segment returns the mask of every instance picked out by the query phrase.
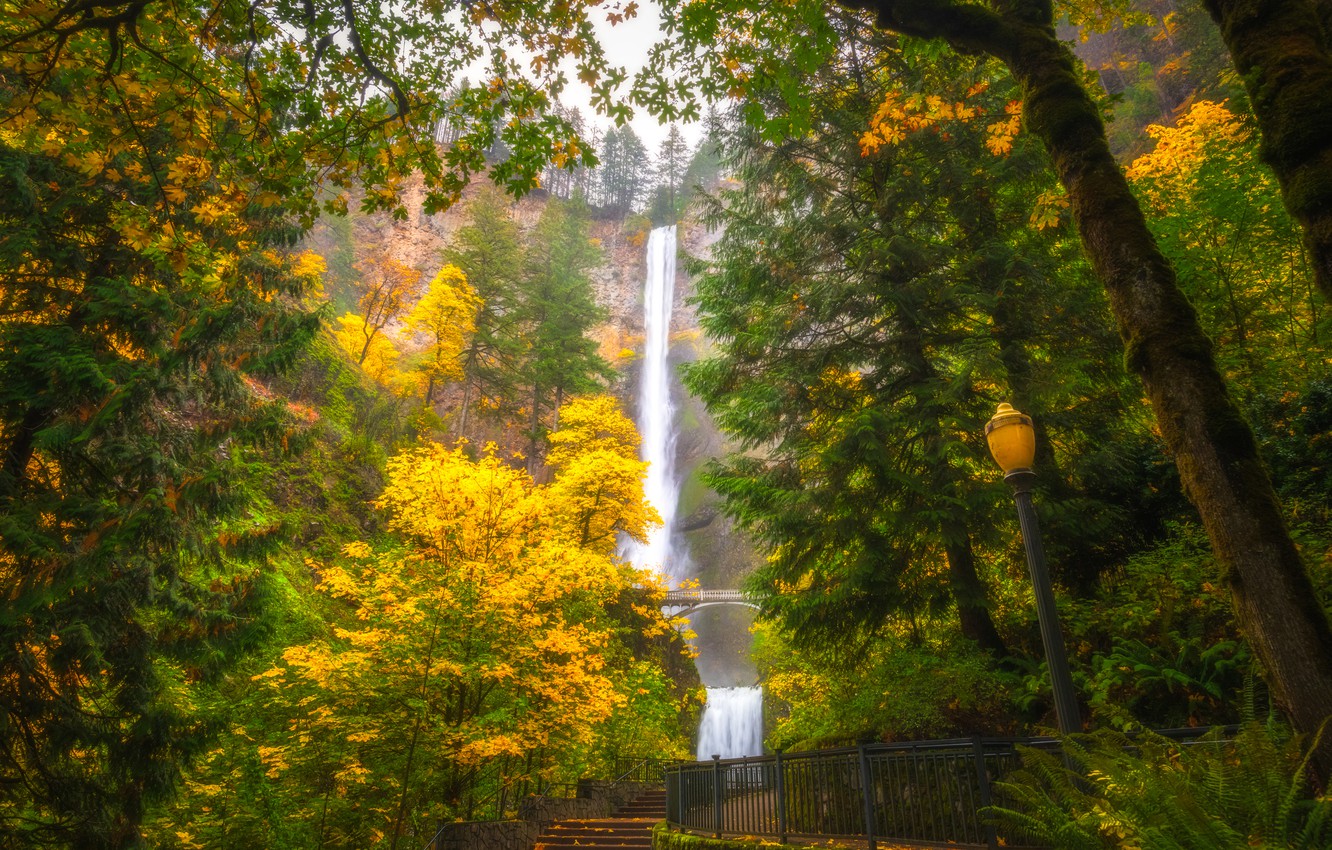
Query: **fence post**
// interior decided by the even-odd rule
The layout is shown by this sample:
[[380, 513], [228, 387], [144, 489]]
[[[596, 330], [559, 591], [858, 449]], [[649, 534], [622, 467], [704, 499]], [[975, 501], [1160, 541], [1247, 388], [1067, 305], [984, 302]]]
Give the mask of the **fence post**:
[[722, 814], [723, 792], [721, 779], [720, 754], [712, 754], [713, 766], [712, 770], [713, 778], [714, 820], [714, 832], [716, 838], [720, 838], [723, 830], [723, 818]]
[[680, 807], [680, 786], [679, 774], [668, 769], [664, 771], [663, 778], [666, 790], [667, 825], [673, 825], [679, 823], [679, 819], [676, 814]]
[[872, 773], [866, 744], [858, 744], [858, 752], [864, 808], [865, 827], [869, 850], [876, 850], [876, 843], [874, 817], [874, 802], [871, 784]]
[[785, 844], [787, 840], [786, 805], [785, 784], [781, 749], [775, 749], [776, 788], [776, 813], [779, 842]]
[[[974, 759], [979, 789], [980, 800], [982, 808], [988, 808], [993, 804], [992, 793], [989, 775], [986, 764], [982, 739], [978, 736], [973, 736], [972, 741]], [[996, 850], [999, 846], [995, 827], [987, 818], [981, 817], [986, 846], [991, 850]]]

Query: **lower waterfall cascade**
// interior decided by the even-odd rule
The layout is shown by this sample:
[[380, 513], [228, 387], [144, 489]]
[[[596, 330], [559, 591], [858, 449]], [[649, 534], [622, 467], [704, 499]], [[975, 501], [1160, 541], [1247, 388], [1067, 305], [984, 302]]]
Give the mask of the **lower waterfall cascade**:
[[724, 759], [763, 754], [763, 719], [762, 708], [763, 694], [761, 686], [750, 687], [707, 688], [707, 701], [698, 731], [697, 759], [701, 761], [708, 760], [715, 754]]

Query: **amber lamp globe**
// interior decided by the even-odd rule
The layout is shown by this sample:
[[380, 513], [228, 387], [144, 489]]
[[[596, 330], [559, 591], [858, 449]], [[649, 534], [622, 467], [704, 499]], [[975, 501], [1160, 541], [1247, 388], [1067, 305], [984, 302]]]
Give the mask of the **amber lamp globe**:
[[1005, 474], [1020, 470], [1031, 470], [1035, 455], [1035, 435], [1031, 417], [1014, 409], [1009, 403], [1002, 403], [995, 414], [985, 427], [985, 432], [992, 456]]

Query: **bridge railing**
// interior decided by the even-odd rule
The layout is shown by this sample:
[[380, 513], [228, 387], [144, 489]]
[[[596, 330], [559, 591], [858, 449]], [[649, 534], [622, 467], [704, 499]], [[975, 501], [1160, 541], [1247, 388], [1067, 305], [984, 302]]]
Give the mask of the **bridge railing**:
[[749, 601], [742, 591], [734, 590], [699, 589], [677, 589], [666, 592], [663, 602], [667, 605], [715, 601], [720, 602], [738, 602]]
[[[667, 820], [671, 826], [714, 835], [748, 835], [773, 837], [784, 843], [790, 838], [863, 840], [874, 850], [878, 841], [980, 848], [1016, 847], [1022, 844], [1016, 837], [1003, 835], [979, 813], [986, 807], [1003, 801], [993, 784], [1020, 766], [1019, 745], [1056, 750], [1058, 741], [1050, 738], [975, 738], [884, 744], [675, 765], [666, 768]], [[1163, 733], [1178, 738], [1198, 737], [1204, 730], [1173, 730]]]

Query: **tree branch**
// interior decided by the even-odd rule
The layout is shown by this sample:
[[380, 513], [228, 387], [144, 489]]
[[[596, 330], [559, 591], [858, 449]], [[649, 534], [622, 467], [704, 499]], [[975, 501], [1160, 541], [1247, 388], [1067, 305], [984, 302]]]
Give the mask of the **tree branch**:
[[954, 0], [835, 0], [843, 8], [874, 13], [876, 26], [881, 29], [919, 38], [942, 38], [959, 51], [970, 53], [985, 53], [997, 56], [1006, 55], [1012, 42], [1009, 26], [1001, 15], [986, 7]]
[[408, 97], [397, 81], [387, 75], [367, 53], [362, 43], [357, 25], [353, 0], [342, 0], [344, 17], [349, 29], [348, 38], [353, 51], [363, 67], [374, 80], [389, 88], [401, 119], [405, 120], [410, 108]]

